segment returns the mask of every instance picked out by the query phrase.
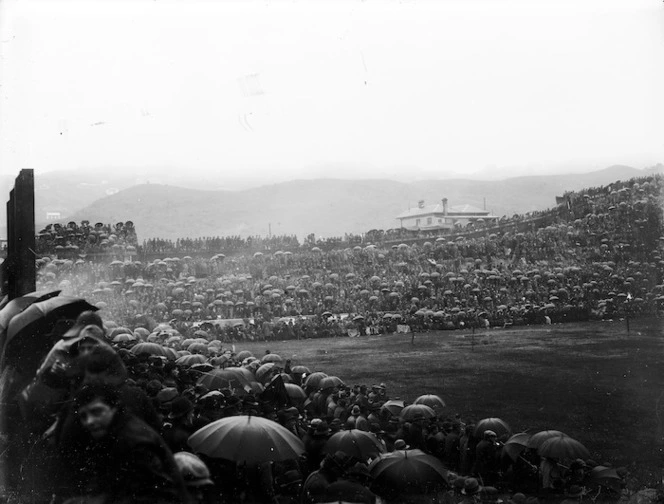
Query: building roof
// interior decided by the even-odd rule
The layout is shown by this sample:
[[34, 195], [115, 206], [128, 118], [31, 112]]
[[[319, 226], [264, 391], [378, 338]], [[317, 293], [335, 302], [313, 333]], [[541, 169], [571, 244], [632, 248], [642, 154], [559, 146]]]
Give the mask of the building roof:
[[[421, 208], [419, 207], [412, 208], [399, 214], [396, 218], [400, 219], [429, 216], [431, 215], [442, 216], [444, 213], [442, 204], [439, 203], [434, 205], [426, 205]], [[459, 216], [465, 214], [469, 216], [475, 216], [479, 215], [489, 217], [493, 217], [488, 210], [484, 210], [469, 204], [464, 204], [462, 205], [448, 206], [448, 215]]]

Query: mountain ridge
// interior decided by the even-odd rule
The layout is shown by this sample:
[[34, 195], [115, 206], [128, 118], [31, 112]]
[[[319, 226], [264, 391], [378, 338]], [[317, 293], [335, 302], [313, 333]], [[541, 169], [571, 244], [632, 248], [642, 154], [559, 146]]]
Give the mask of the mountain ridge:
[[188, 237], [241, 235], [295, 234], [301, 239], [310, 233], [325, 237], [399, 227], [395, 216], [424, 199], [428, 204], [447, 197], [450, 205], [468, 204], [487, 209], [498, 216], [542, 210], [555, 206], [555, 197], [568, 191], [609, 184], [617, 180], [649, 175], [664, 168], [659, 165], [650, 169], [640, 170], [625, 166], [614, 166], [585, 174], [529, 175], [499, 180], [482, 181], [467, 179], [427, 180], [407, 183], [385, 179], [301, 179], [271, 184], [238, 191], [185, 188], [161, 184], [136, 185], [98, 199], [64, 219], [78, 221], [85, 219], [110, 223], [131, 220], [136, 224], [139, 240], [159, 237], [169, 239]]

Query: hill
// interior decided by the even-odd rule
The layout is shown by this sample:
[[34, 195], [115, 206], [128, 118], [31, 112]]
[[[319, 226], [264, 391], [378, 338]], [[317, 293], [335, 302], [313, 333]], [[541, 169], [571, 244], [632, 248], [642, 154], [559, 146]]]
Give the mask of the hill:
[[387, 180], [345, 180], [325, 179], [292, 181], [239, 191], [210, 191], [155, 184], [133, 186], [99, 200], [71, 215], [66, 220], [114, 222], [132, 220], [136, 225], [140, 240], [156, 237], [167, 238], [234, 235], [296, 234], [300, 238], [312, 232], [320, 236], [341, 236], [345, 233], [360, 233], [373, 229], [388, 229], [398, 226], [395, 216], [422, 199], [429, 203], [448, 197], [450, 205], [469, 204], [486, 208], [497, 215], [508, 215], [546, 209], [555, 205], [555, 196], [567, 191], [609, 184], [617, 180], [647, 175], [654, 170], [639, 170], [622, 166], [616, 166], [586, 174], [519, 177], [499, 181], [455, 180], [431, 180], [406, 183]]

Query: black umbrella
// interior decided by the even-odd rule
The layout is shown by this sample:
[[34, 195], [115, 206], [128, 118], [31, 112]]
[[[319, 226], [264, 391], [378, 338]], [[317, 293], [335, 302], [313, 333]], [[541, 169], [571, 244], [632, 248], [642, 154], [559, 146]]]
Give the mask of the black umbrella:
[[21, 370], [21, 373], [27, 376], [33, 376], [42, 360], [61, 335], [52, 333], [58, 321], [63, 319], [74, 320], [84, 311], [98, 311], [97, 307], [80, 298], [64, 296], [56, 296], [42, 301], [33, 303], [11, 319], [6, 334], [6, 339], [1, 361]]

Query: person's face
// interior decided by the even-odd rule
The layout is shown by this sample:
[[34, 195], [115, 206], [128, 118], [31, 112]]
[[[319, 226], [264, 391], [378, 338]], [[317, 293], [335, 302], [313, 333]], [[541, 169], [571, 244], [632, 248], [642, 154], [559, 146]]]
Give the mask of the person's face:
[[80, 421], [84, 429], [89, 432], [94, 439], [100, 439], [105, 436], [117, 411], [117, 407], [112, 407], [107, 404], [101, 399], [96, 399], [91, 402], [79, 408], [79, 415]]
[[95, 341], [91, 339], [84, 339], [79, 343], [78, 348], [79, 355], [82, 356], [89, 354], [97, 345], [98, 343]]

